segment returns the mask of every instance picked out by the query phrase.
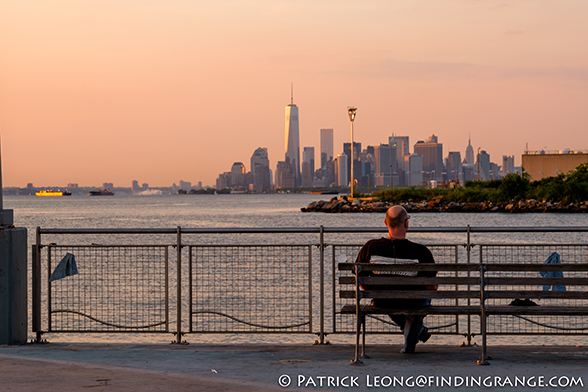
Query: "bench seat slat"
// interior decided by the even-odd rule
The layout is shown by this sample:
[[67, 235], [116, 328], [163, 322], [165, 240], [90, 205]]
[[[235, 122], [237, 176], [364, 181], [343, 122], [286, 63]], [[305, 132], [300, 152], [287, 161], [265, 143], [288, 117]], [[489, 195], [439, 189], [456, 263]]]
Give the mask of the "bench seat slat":
[[[370, 314], [397, 314], [420, 315], [461, 315], [465, 314], [478, 315], [480, 314], [480, 306], [429, 306], [417, 308], [381, 308], [370, 305], [363, 305], [359, 308], [361, 313]], [[341, 314], [356, 314], [356, 309], [355, 305], [344, 305], [341, 310]]]
[[549, 291], [527, 290], [502, 290], [500, 291], [486, 291], [487, 298], [519, 298], [542, 299], [582, 299], [588, 299], [588, 291]]
[[[422, 277], [410, 277], [388, 276], [375, 276], [371, 277], [361, 277], [361, 284], [384, 285], [445, 285], [443, 284], [452, 285], [479, 285], [479, 279], [474, 277], [436, 277], [432, 278]], [[339, 283], [342, 285], [355, 285], [355, 276], [346, 276], [344, 277], [339, 277]]]
[[[479, 264], [448, 263], [425, 263], [391, 264], [376, 264], [366, 263], [364, 264], [360, 264], [364, 271], [397, 271], [401, 270], [414, 271], [452, 271], [465, 272], [470, 271], [470, 272], [479, 270]], [[338, 263], [338, 269], [342, 271], [346, 270], [349, 271], [354, 271], [356, 263]]]
[[360, 283], [368, 285], [370, 284], [375, 285], [442, 285], [446, 284], [451, 285], [475, 285], [479, 284], [479, 279], [475, 277], [411, 277], [389, 276], [373, 276], [371, 277], [361, 277]]
[[[443, 290], [434, 291], [430, 290], [425, 291], [419, 290], [409, 291], [379, 290], [367, 290], [362, 292], [362, 298], [397, 299], [429, 298], [444, 299], [471, 298], [476, 299], [480, 299], [480, 291], [465, 291]], [[355, 290], [339, 290], [340, 298], [355, 298]]]
[[588, 263], [576, 264], [537, 264], [510, 263], [506, 264], [486, 264], [486, 271], [529, 271], [533, 272], [540, 271], [579, 271], [583, 272], [588, 271]]
[[500, 285], [504, 286], [515, 285], [541, 286], [546, 285], [558, 285], [583, 286], [588, 285], [588, 278], [574, 277], [564, 278], [524, 277], [487, 277], [487, 285]]
[[571, 316], [575, 315], [582, 316], [588, 316], [588, 307], [570, 306], [499, 306], [487, 305], [486, 310], [487, 314], [500, 315], [562, 315]]

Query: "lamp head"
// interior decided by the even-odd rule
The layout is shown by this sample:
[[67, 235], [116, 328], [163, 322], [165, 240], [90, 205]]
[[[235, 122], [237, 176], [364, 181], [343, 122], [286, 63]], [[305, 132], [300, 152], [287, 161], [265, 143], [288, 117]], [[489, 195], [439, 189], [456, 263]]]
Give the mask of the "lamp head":
[[357, 108], [352, 107], [348, 107], [348, 112], [351, 123], [352, 122], [354, 121], [356, 114]]

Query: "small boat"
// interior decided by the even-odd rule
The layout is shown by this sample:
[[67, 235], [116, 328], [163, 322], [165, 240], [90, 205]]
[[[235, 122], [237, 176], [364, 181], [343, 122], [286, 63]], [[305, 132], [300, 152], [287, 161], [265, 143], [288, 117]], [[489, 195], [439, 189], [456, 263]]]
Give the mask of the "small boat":
[[89, 196], [111, 196], [115, 194], [109, 190], [109, 188], [103, 190], [97, 189], [89, 192]]
[[339, 191], [310, 191], [309, 194], [316, 195], [334, 194], [339, 194]]
[[63, 191], [59, 190], [55, 191], [51, 190], [42, 190], [36, 193], [35, 192], [36, 196], [43, 197], [54, 197], [67, 196], [71, 196], [71, 192], [67, 191]]

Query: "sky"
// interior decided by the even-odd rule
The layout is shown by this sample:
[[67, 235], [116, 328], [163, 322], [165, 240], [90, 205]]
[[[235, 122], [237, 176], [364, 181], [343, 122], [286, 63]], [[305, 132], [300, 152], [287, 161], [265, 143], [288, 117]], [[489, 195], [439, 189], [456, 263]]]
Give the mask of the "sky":
[[154, 186], [169, 186], [182, 180], [214, 186], [219, 173], [229, 171], [233, 162], [243, 162], [249, 171], [251, 155], [257, 147], [267, 147], [272, 171], [284, 156], [284, 114], [293, 83], [294, 101], [300, 112], [300, 146], [315, 146], [316, 160], [320, 162], [320, 128], [334, 128], [336, 155], [351, 138], [347, 106], [358, 107], [353, 139], [364, 146], [385, 143], [392, 134], [410, 137], [411, 146], [435, 133], [445, 152], [458, 151], [464, 156], [469, 136], [475, 151], [486, 150], [494, 162], [501, 163], [503, 155], [514, 155], [517, 166], [527, 145], [529, 150], [588, 150], [588, 22], [588, 0], [367, 0], [363, 2], [343, 0], [214, 0], [3, 0], [0, 4], [0, 127], [3, 186], [97, 185], [108, 182], [129, 188], [134, 180]]

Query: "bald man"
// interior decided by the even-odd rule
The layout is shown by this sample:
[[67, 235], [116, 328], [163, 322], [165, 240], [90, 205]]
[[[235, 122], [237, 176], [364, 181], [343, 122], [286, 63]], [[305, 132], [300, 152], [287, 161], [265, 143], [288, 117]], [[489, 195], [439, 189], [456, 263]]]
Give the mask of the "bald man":
[[[418, 260], [419, 263], [434, 263], [434, 259], [429, 249], [423, 245], [411, 241], [406, 238], [410, 217], [402, 206], [393, 206], [387, 210], [384, 222], [388, 229], [388, 236], [383, 238], [370, 240], [363, 246], [358, 255], [356, 262], [361, 263], [369, 263], [374, 255], [387, 258]], [[424, 316], [390, 315], [393, 322], [397, 324], [404, 333], [405, 341], [404, 348], [400, 351], [407, 354], [413, 353], [419, 340], [423, 342], [427, 341], [431, 336], [423, 322]], [[430, 305], [430, 299], [374, 299], [372, 302], [374, 306], [385, 308], [410, 308]], [[394, 286], [398, 289], [407, 290], [417, 290], [436, 289], [436, 287], [412, 286]], [[422, 277], [435, 277], [437, 272], [422, 271], [416, 275]], [[392, 286], [385, 289], [393, 289]]]

